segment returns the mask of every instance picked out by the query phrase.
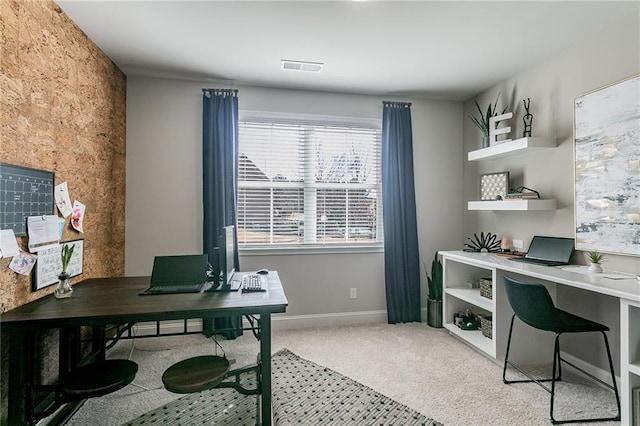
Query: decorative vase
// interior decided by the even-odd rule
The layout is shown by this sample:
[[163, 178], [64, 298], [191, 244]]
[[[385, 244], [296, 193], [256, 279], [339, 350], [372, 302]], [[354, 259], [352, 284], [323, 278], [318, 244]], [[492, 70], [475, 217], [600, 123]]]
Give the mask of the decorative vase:
[[443, 318], [442, 309], [442, 300], [437, 300], [427, 299], [427, 324], [434, 328], [442, 328], [442, 316]]
[[482, 144], [482, 148], [486, 148], [490, 147], [490, 143], [489, 136], [483, 136]]
[[589, 268], [589, 272], [598, 273], [602, 273], [603, 271], [603, 270], [602, 266], [598, 263], [591, 263], [590, 267]]
[[67, 298], [71, 296], [73, 292], [73, 288], [70, 284], [70, 278], [67, 273], [63, 273], [58, 276], [59, 281], [54, 292], [55, 297], [60, 299], [61, 298]]

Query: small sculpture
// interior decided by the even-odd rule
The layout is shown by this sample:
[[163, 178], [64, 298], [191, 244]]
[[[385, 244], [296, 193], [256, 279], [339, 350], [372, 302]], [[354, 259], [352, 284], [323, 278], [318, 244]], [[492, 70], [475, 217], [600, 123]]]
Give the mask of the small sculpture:
[[467, 238], [471, 244], [467, 243], [463, 244], [468, 248], [463, 249], [463, 251], [472, 252], [480, 252], [484, 250], [488, 252], [499, 252], [501, 245], [501, 241], [497, 241], [497, 236], [487, 232], [486, 237], [482, 231], [479, 239], [476, 233], [474, 233], [474, 239]]
[[530, 112], [529, 110], [530, 104], [530, 98], [527, 98], [527, 100], [523, 100], [524, 108], [525, 106], [526, 113], [523, 117], [524, 125], [523, 137], [531, 137], [531, 128], [533, 120], [533, 116]]

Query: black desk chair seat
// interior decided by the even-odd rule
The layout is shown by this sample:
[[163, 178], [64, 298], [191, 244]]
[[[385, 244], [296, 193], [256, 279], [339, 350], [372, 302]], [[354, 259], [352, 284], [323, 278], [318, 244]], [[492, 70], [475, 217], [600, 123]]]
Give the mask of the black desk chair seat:
[[138, 370], [138, 365], [133, 361], [121, 359], [113, 360], [99, 361], [79, 367], [62, 377], [58, 384], [58, 390], [63, 397], [69, 401], [97, 397], [116, 391], [128, 385], [133, 381]]
[[205, 355], [186, 359], [174, 364], [165, 371], [162, 376], [162, 381], [166, 389], [171, 392], [182, 394], [198, 392], [211, 389], [223, 381], [229, 369], [230, 363], [226, 358], [212, 355]]
[[[514, 383], [527, 383], [534, 382], [551, 393], [550, 408], [550, 417], [553, 424], [583, 422], [608, 421], [620, 421], [620, 402], [608, 340], [605, 332], [610, 330], [607, 326], [575, 315], [556, 308], [547, 290], [542, 284], [520, 282], [505, 275], [504, 280], [507, 297], [514, 312], [511, 321], [503, 371], [503, 382], [507, 384]], [[561, 365], [562, 361], [615, 392], [618, 414], [614, 417], [583, 419], [555, 420], [554, 415], [555, 382], [561, 380]], [[509, 361], [509, 355], [514, 321], [516, 316], [525, 323], [537, 329], [556, 333], [554, 350], [552, 378], [539, 380], [534, 378], [518, 366]], [[595, 377], [582, 369], [560, 357], [560, 351], [559, 336], [564, 333], [582, 333], [584, 332], [600, 332], [603, 337], [607, 352], [612, 381], [611, 385]], [[528, 380], [506, 380], [507, 364], [513, 367], [530, 379]], [[540, 382], [551, 381], [552, 385], [551, 389]]]

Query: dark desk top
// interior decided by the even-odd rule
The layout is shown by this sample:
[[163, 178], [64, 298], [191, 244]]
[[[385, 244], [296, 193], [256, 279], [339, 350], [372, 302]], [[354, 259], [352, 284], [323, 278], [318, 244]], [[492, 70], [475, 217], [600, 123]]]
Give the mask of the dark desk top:
[[139, 292], [149, 287], [150, 277], [129, 277], [88, 279], [75, 284], [72, 296], [66, 299], [56, 299], [52, 294], [9, 311], [0, 316], [0, 323], [3, 330], [11, 331], [21, 328], [51, 328], [83, 325], [88, 326], [162, 320], [170, 320], [234, 315], [280, 313], [285, 312], [288, 302], [277, 272], [271, 271], [268, 275], [269, 288], [267, 292], [248, 293], [236, 292], [223, 292], [140, 296]]

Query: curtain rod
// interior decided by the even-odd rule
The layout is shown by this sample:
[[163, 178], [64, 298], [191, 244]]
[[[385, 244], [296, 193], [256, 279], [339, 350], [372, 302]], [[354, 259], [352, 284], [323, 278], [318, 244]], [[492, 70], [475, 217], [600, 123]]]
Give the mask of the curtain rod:
[[216, 95], [230, 95], [237, 96], [238, 92], [238, 89], [223, 89], [207, 88], [209, 89], [202, 88], [203, 94]]
[[388, 101], [383, 101], [383, 106], [393, 107], [398, 108], [407, 108], [411, 107], [412, 104], [408, 102]]

